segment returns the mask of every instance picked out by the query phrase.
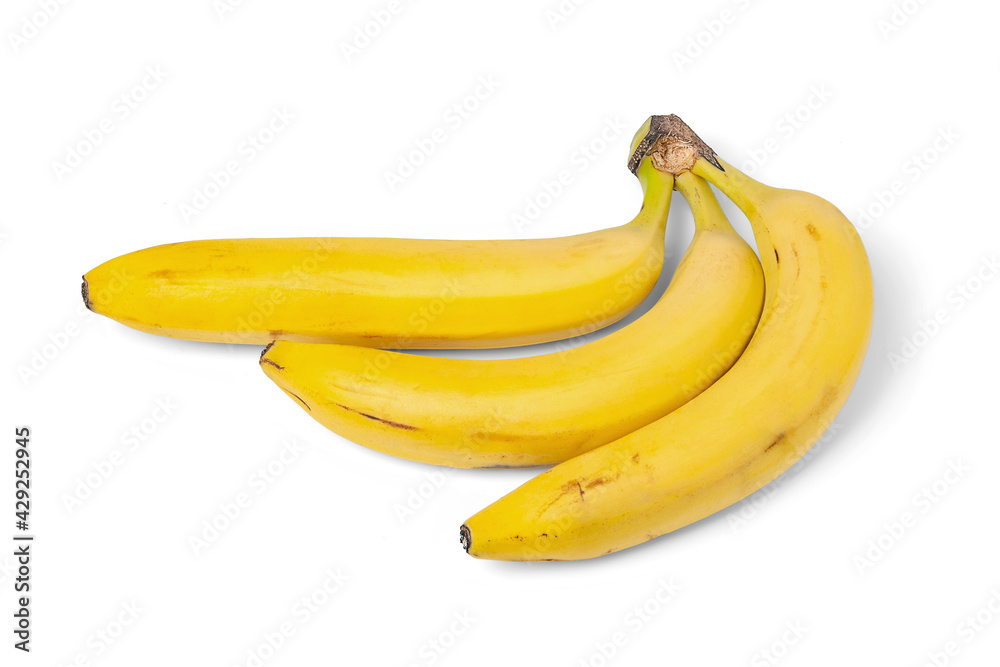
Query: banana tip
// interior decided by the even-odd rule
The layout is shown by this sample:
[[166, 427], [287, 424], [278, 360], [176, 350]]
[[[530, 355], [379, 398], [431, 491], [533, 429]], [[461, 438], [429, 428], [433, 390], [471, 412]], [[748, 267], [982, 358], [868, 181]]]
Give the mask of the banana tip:
[[280, 365], [271, 359], [266, 356], [269, 351], [272, 347], [276, 341], [271, 341], [262, 351], [260, 355], [259, 363], [262, 367], [266, 365], [272, 366], [279, 370], [284, 370], [284, 367]]
[[89, 285], [85, 275], [82, 278], [81, 292], [84, 303], [87, 309], [93, 311], [93, 303], [90, 298], [89, 289]]
[[460, 529], [460, 544], [468, 554], [472, 544], [472, 535], [470, 530], [467, 525], [462, 525]]

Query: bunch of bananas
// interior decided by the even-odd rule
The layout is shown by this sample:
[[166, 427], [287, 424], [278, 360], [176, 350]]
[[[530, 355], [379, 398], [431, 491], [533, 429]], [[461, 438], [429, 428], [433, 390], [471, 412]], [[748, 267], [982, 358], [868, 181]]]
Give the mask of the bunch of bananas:
[[[869, 263], [855, 228], [836, 207], [815, 195], [765, 186], [722, 161], [678, 116], [651, 116], [633, 138], [629, 166], [644, 188], [643, 208], [629, 224], [567, 238], [501, 241], [448, 241], [354, 238], [249, 239], [189, 242], [149, 248], [109, 261], [84, 276], [83, 297], [89, 308], [142, 331], [191, 340], [267, 344], [259, 360], [263, 371], [313, 418], [345, 437], [379, 451], [420, 462], [466, 468], [552, 467], [467, 520], [460, 530], [461, 544], [474, 557], [505, 560], [576, 560], [612, 553], [675, 530], [729, 506], [767, 484], [797, 461], [829, 426], [857, 379], [872, 324], [873, 290]], [[663, 265], [666, 218], [675, 187], [693, 210], [696, 232], [664, 295], [645, 315], [611, 335], [563, 351], [524, 359], [464, 360], [411, 355], [387, 349], [500, 347], [552, 341], [600, 329], [624, 317], [649, 294]], [[750, 219], [760, 259], [731, 227], [708, 183], [729, 197]]]

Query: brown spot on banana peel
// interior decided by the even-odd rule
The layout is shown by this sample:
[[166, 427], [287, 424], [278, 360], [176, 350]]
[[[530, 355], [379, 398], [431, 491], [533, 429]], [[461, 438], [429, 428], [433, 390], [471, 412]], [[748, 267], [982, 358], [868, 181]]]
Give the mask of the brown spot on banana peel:
[[776, 248], [773, 249], [773, 250], [775, 257], [776, 263], [780, 263], [780, 259], [779, 254]]
[[343, 409], [360, 415], [368, 419], [396, 428], [407, 430], [418, 430], [418, 427], [401, 423], [386, 419], [357, 410], [341, 404], [335, 404], [339, 407]]
[[166, 268], [150, 271], [146, 275], [146, 277], [152, 279], [162, 279], [168, 281], [173, 281], [182, 273], [177, 270], [172, 268]]
[[811, 223], [806, 225], [806, 229], [808, 232], [814, 239], [819, 240], [822, 238], [816, 229]]
[[539, 509], [538, 516], [542, 516], [554, 505], [570, 493], [578, 494], [582, 503], [585, 494], [579, 480], [574, 480], [563, 485], [560, 489], [559, 494], [554, 497], [545, 505]]
[[784, 432], [777, 436], [777, 437], [772, 443], [765, 448], [765, 452], [769, 451], [769, 450], [782, 442], [786, 438], [786, 434]]
[[[621, 473], [620, 472], [610, 477], [606, 476], [599, 476], [587, 483], [584, 488], [586, 489], [590, 489], [594, 487], [604, 485], [612, 482], [619, 478]], [[637, 461], [638, 453], [633, 457], [633, 461]]]

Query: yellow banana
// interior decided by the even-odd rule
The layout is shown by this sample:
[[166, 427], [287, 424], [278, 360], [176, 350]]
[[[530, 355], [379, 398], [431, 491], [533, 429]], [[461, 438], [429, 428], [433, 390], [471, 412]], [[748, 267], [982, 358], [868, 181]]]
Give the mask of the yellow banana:
[[[381, 452], [433, 464], [468, 468], [537, 466], [558, 463], [616, 439], [667, 414], [697, 395], [726, 371], [745, 349], [761, 312], [764, 290], [762, 270], [755, 254], [730, 225], [706, 181], [687, 172], [677, 178], [677, 186], [693, 209], [697, 231], [665, 294], [649, 312], [622, 329], [596, 341], [560, 352], [520, 359], [469, 360], [428, 357], [356, 347], [277, 341], [262, 354], [261, 365], [266, 374], [318, 421], [347, 438]], [[673, 176], [652, 168], [648, 186], [665, 194], [659, 205], [667, 207]], [[659, 216], [658, 209], [644, 213]]]
[[749, 495], [785, 471], [819, 438], [846, 400], [858, 374], [869, 338], [873, 311], [873, 287], [868, 260], [855, 228], [835, 206], [813, 194], [767, 187], [715, 158], [713, 152], [676, 116], [653, 116], [647, 146], [655, 163], [668, 165], [677, 174], [689, 169], [716, 185], [747, 214], [753, 227], [764, 270], [766, 290], [763, 314], [749, 346], [730, 371], [704, 392], [669, 415], [625, 437], [550, 469], [470, 518], [461, 529], [461, 544], [475, 557], [505, 560], [573, 560], [593, 557], [627, 548], [697, 521]]
[[569, 237], [531, 240], [464, 241], [360, 238], [321, 238], [210, 240], [165, 245], [134, 252], [102, 264], [83, 276], [83, 299], [89, 308], [134, 328], [155, 334], [201, 341], [264, 344], [276, 339], [394, 348], [482, 348], [521, 345], [557, 340], [602, 328], [629, 314], [653, 288], [663, 263], [663, 241], [669, 196], [660, 178], [649, 188], [652, 167], [635, 171], [645, 191], [642, 211], [629, 225]]

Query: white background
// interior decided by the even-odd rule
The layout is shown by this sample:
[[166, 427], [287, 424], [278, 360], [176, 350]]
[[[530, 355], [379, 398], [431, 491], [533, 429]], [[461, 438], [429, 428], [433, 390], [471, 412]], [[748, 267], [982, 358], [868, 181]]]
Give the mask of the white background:
[[[294, 632], [277, 651], [263, 650], [266, 665], [409, 664], [921, 665], [956, 642], [938, 664], [984, 666], [1000, 654], [1000, 561], [996, 367], [998, 219], [990, 203], [996, 192], [996, 2], [908, 2], [894, 15], [894, 2], [585, 2], [563, 17], [552, 3], [403, 2], [389, 24], [349, 59], [343, 49], [388, 2], [143, 3], [103, 0], [63, 4], [10, 0], [3, 9], [0, 265], [5, 292], [4, 444], [0, 539], [13, 535], [13, 426], [32, 426], [34, 462], [33, 653], [12, 650], [12, 547], [1, 550], [3, 664], [252, 665], [265, 637], [289, 622]], [[669, 536], [609, 557], [581, 563], [501, 563], [472, 560], [458, 545], [461, 521], [535, 474], [530, 471], [449, 472], [376, 454], [325, 431], [267, 380], [256, 365], [259, 348], [190, 343], [141, 334], [81, 309], [79, 276], [109, 258], [155, 244], [201, 238], [330, 235], [489, 238], [555, 237], [624, 223], [638, 208], [639, 188], [625, 166], [632, 132], [652, 113], [679, 113], [721, 155], [769, 184], [813, 191], [838, 205], [861, 227], [876, 277], [876, 324], [861, 377], [836, 426], [801, 466], [749, 500]], [[439, 126], [448, 137], [403, 184], [390, 191], [385, 177]], [[197, 555], [189, 540], [244, 491], [253, 502]], [[574, 182], [527, 226], [513, 221], [563, 168]], [[231, 158], [242, 170], [197, 216], [181, 212]], [[678, 196], [668, 232], [669, 274], [693, 232], [689, 213]], [[252, 161], [240, 145], [268, 124], [276, 108], [295, 117]], [[261, 493], [251, 477], [293, 439], [303, 450]], [[448, 109], [475, 93], [481, 76], [499, 83], [458, 125]], [[82, 502], [67, 503], [117, 449], [124, 459]], [[104, 121], [111, 131], [69, 172], [58, 168]], [[326, 601], [306, 618], [294, 606], [313, 594]], [[337, 570], [348, 578], [334, 594], [316, 593]], [[618, 634], [625, 642], [607, 659], [599, 648]], [[422, 490], [427, 497], [411, 516], [398, 514]], [[657, 601], [663, 580], [679, 588], [668, 602]], [[747, 221], [727, 202], [734, 224], [749, 238]], [[134, 427], [145, 434], [134, 451], [125, 443]], [[913, 525], [889, 534], [908, 512]], [[545, 346], [503, 354], [540, 354]]]

